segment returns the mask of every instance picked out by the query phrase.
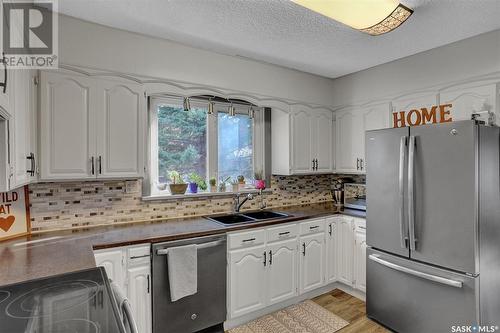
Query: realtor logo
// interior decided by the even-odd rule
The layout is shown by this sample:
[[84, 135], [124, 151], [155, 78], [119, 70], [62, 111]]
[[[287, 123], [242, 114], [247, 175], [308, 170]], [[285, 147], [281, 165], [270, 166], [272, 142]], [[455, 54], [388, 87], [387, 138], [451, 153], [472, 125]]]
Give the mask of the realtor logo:
[[57, 68], [58, 60], [57, 54], [58, 48], [57, 4], [56, 0], [47, 0], [34, 2], [29, 0], [22, 1], [8, 0], [4, 0], [2, 6], [3, 6], [2, 35], [2, 49], [6, 65], [11, 68]]

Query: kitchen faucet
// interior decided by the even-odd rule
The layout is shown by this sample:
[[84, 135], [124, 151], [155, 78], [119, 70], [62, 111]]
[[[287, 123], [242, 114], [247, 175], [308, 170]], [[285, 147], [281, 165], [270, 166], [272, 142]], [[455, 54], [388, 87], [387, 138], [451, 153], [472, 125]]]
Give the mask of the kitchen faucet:
[[240, 193], [237, 193], [235, 197], [233, 202], [234, 204], [234, 212], [239, 212], [244, 203], [249, 200], [252, 200], [254, 197], [252, 193], [248, 193], [246, 197], [240, 203]]

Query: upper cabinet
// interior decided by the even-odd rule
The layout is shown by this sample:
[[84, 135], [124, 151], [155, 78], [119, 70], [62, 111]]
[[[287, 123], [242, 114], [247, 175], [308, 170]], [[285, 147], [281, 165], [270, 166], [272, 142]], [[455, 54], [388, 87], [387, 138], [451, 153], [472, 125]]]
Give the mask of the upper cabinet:
[[336, 139], [335, 160], [337, 172], [354, 173], [362, 173], [366, 171], [365, 150], [365, 132], [369, 130], [375, 130], [389, 127], [390, 112], [389, 103], [384, 103], [380, 104], [376, 104], [355, 108], [350, 108], [336, 112]]
[[272, 130], [272, 173], [281, 175], [325, 173], [334, 171], [334, 143], [333, 114], [331, 110], [317, 108], [313, 109], [303, 105], [295, 105], [291, 107], [290, 112], [277, 109], [272, 110], [272, 118], [271, 122]]
[[128, 82], [99, 80], [79, 75], [51, 72], [41, 72], [40, 158], [41, 180], [56, 180], [137, 177], [142, 177], [144, 154], [145, 99], [142, 86]]

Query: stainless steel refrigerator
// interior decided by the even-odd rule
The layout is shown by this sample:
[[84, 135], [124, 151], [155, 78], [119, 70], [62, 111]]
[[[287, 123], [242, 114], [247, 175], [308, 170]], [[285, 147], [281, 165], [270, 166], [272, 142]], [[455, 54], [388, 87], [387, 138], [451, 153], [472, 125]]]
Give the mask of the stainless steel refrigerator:
[[470, 326], [473, 332], [479, 332], [477, 325], [500, 327], [500, 203], [499, 160], [500, 130], [496, 127], [488, 127], [472, 121], [461, 121], [449, 123], [370, 131], [366, 131], [367, 231], [367, 316], [400, 333], [452, 332], [454, 326]]

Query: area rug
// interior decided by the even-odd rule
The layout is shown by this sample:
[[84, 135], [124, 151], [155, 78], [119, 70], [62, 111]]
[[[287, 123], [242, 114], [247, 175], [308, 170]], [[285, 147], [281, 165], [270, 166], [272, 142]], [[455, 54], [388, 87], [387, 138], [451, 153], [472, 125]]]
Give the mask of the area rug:
[[309, 300], [303, 302], [286, 308], [276, 312], [259, 318], [236, 328], [229, 330], [228, 333], [333, 333], [350, 324], [321, 306]]

